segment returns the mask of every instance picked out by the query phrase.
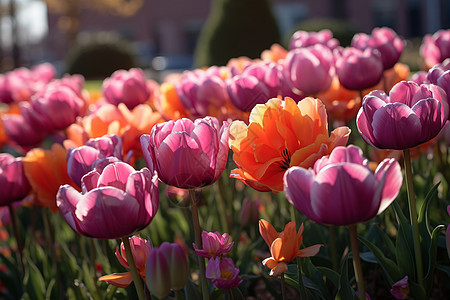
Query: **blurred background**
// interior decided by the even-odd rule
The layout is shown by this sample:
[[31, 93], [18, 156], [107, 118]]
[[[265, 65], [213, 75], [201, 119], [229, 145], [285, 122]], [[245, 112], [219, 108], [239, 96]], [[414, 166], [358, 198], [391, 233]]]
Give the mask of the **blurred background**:
[[401, 60], [408, 64], [412, 71], [420, 69], [418, 48], [425, 34], [450, 27], [450, 0], [442, 0], [146, 0], [0, 0], [0, 72], [5, 72], [20, 66], [30, 66], [43, 62], [52, 62], [60, 74], [68, 72], [82, 74], [88, 79], [100, 79], [109, 76], [114, 70], [136, 66], [143, 68], [153, 77], [161, 80], [167, 73], [208, 65], [225, 65], [229, 58], [243, 56], [254, 58], [274, 43], [278, 43], [286, 47], [293, 32], [297, 30], [317, 31], [328, 27], [343, 46], [349, 45], [353, 34], [359, 32], [369, 33], [375, 27], [388, 26], [409, 41]]

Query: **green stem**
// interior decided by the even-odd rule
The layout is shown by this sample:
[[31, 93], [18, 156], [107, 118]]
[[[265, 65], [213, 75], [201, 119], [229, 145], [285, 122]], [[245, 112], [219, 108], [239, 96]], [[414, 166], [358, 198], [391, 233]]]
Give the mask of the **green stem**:
[[130, 269], [138, 296], [139, 300], [145, 300], [145, 296], [141, 278], [136, 267], [129, 240], [129, 237], [124, 237], [123, 236], [122, 241], [124, 245], [127, 260], [128, 266], [129, 264]]
[[[197, 201], [194, 190], [190, 189], [189, 191], [191, 199], [191, 205], [193, 224], [194, 225], [195, 239], [196, 246], [200, 249], [202, 248], [202, 244], [201, 231], [198, 212]], [[209, 300], [209, 294], [208, 285], [205, 273], [206, 268], [204, 258], [198, 255], [198, 260], [200, 271], [201, 288], [203, 297], [203, 300]]]
[[[282, 299], [285, 300], [287, 299], [286, 290], [285, 282], [284, 278], [284, 274], [283, 272], [280, 276], [281, 283]], [[304, 299], [303, 297], [302, 299]]]
[[216, 193], [217, 197], [215, 198], [219, 201], [217, 201], [217, 207], [220, 220], [222, 228], [223, 231], [229, 233], [229, 228], [227, 218], [227, 212], [225, 202], [226, 204], [226, 198], [225, 196], [226, 194], [223, 181], [223, 177], [221, 175], [218, 180], [218, 185], [215, 186], [220, 190]]
[[302, 258], [298, 257], [296, 259], [298, 271], [298, 283], [299, 283], [298, 287], [300, 295], [300, 299], [308, 299], [308, 298], [305, 287], [303, 282], [302, 275], [302, 264], [301, 259]]
[[16, 241], [18, 249], [18, 253], [21, 266], [23, 272], [25, 272], [25, 266], [23, 258], [23, 247], [18, 230], [17, 219], [14, 209], [11, 203], [8, 206], [14, 234]]
[[404, 152], [404, 159], [406, 178], [408, 198], [409, 209], [410, 213], [410, 220], [413, 230], [413, 237], [415, 257], [416, 263], [417, 281], [420, 286], [423, 282], [423, 270], [421, 250], [420, 243], [420, 239], [417, 213], [415, 197], [411, 164], [410, 150], [408, 148], [402, 152]]
[[335, 226], [331, 226], [330, 225], [329, 230], [330, 247], [332, 262], [332, 266], [334, 271], [337, 271], [338, 269], [338, 259], [336, 241], [336, 228]]
[[365, 300], [366, 298], [365, 286], [364, 281], [360, 258], [358, 242], [357, 238], [357, 234], [356, 225], [349, 225], [351, 246], [352, 250], [353, 262], [354, 271], [358, 289], [359, 295], [359, 299], [361, 300]]
[[56, 279], [58, 287], [60, 299], [64, 298], [63, 294], [65, 290], [65, 288], [63, 285], [61, 278], [60, 262], [60, 258], [57, 254], [55, 246], [55, 235], [52, 229], [51, 225], [50, 216], [48, 211], [47, 208], [43, 208], [42, 210], [44, 226], [46, 233], [48, 244], [52, 258], [53, 266], [56, 271]]

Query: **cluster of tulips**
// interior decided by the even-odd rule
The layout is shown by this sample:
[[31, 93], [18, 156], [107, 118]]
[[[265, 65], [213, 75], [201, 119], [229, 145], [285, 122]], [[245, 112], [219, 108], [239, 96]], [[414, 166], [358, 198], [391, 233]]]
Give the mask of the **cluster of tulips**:
[[[142, 69], [119, 70], [103, 81], [101, 91], [85, 90], [83, 76], [68, 75], [56, 80], [54, 67], [46, 63], [30, 69], [22, 68], [0, 75], [0, 148], [0, 263], [0, 298], [11, 299], [167, 299], [242, 299], [246, 297], [275, 297], [307, 299], [387, 299], [424, 299], [443, 296], [433, 286], [450, 278], [450, 230], [443, 234], [450, 211], [449, 125], [450, 83], [450, 29], [425, 36], [420, 50], [424, 70], [411, 75], [407, 66], [399, 62], [405, 43], [391, 28], [375, 28], [370, 34], [358, 33], [349, 47], [343, 49], [328, 29], [316, 33], [299, 31], [293, 35], [288, 50], [276, 44], [261, 54], [261, 59], [234, 58], [225, 66], [215, 66], [172, 75], [160, 84], [146, 78]], [[347, 265], [353, 260], [353, 271]]]

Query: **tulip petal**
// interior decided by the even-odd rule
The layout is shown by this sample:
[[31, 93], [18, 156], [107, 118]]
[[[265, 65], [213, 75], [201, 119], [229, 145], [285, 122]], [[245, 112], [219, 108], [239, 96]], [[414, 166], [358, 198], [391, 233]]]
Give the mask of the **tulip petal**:
[[374, 201], [373, 196], [377, 187], [375, 177], [369, 169], [359, 165], [347, 164], [341, 165], [332, 165], [322, 170], [316, 177], [316, 179], [311, 188], [311, 196], [312, 210], [317, 217], [316, 221], [320, 223], [332, 225], [348, 225], [366, 221], [374, 217], [378, 210], [381, 199]]
[[308, 247], [298, 250], [296, 257], [309, 257], [314, 256], [320, 251], [320, 247], [324, 246], [322, 244], [319, 244]]
[[412, 108], [413, 112], [417, 115], [421, 123], [422, 127], [422, 133], [420, 137], [422, 141], [427, 141], [435, 137], [439, 133], [443, 126], [442, 117], [443, 112], [441, 103], [438, 100], [431, 98], [419, 100]]
[[378, 215], [382, 212], [394, 201], [397, 196], [402, 185], [403, 179], [401, 169], [399, 164], [394, 158], [383, 160], [378, 166], [375, 172], [376, 179], [380, 182], [378, 184], [382, 189], [381, 198], [381, 203], [377, 213]]
[[267, 221], [263, 219], [262, 218], [259, 222], [259, 230], [261, 235], [265, 241], [270, 248], [273, 242], [279, 235], [279, 234], [272, 225]]
[[103, 170], [103, 171], [98, 179], [98, 187], [106, 186], [113, 187], [125, 191], [125, 187], [128, 179], [131, 173], [132, 173], [136, 170], [128, 164], [123, 162], [117, 162], [107, 165]]
[[287, 260], [283, 256], [282, 249], [283, 251], [283, 240], [280, 238], [276, 238], [272, 243], [270, 247], [270, 251], [274, 259], [279, 262], [279, 261], [283, 261]]
[[104, 281], [105, 281], [110, 284], [123, 288], [127, 287], [133, 280], [132, 275], [130, 272], [125, 272], [123, 273], [115, 273], [108, 275], [102, 276], [97, 280]]
[[284, 181], [284, 191], [290, 203], [292, 203], [298, 210], [309, 218], [315, 220], [317, 219], [316, 215], [313, 210], [311, 204], [311, 188], [314, 181], [314, 174], [312, 170], [308, 170], [300, 167], [292, 167], [286, 171], [283, 181]]
[[400, 103], [392, 103], [380, 108], [374, 113], [372, 125], [373, 127], [373, 135], [377, 143], [376, 145], [382, 145], [382, 148], [402, 150], [413, 147], [423, 142], [421, 137], [422, 131], [421, 123], [417, 115], [412, 110], [412, 109], [405, 105]]

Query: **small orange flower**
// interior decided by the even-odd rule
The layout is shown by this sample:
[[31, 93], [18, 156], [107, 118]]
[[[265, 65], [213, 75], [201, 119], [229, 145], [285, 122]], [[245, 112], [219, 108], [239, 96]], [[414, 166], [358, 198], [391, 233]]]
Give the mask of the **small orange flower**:
[[262, 261], [263, 265], [271, 269], [270, 274], [272, 276], [277, 276], [287, 271], [287, 263], [298, 257], [308, 257], [315, 256], [319, 251], [322, 244], [315, 245], [302, 249], [300, 247], [303, 241], [303, 235], [304, 227], [302, 223], [297, 233], [296, 231], [294, 221], [287, 224], [282, 232], [278, 233], [268, 221], [261, 219], [259, 222], [259, 230], [261, 235], [269, 247], [272, 256]]
[[325, 107], [320, 100], [309, 97], [302, 99], [297, 105], [293, 99], [286, 97], [284, 101], [277, 98], [270, 99], [266, 104], [257, 104], [250, 113], [248, 126], [242, 121], [234, 121], [230, 128], [230, 135], [229, 144], [234, 153], [233, 159], [238, 168], [231, 171], [230, 177], [238, 179], [255, 189], [259, 191], [272, 191], [276, 193], [283, 190], [283, 176], [288, 167], [299, 166], [306, 168], [312, 167], [317, 159], [329, 154], [336, 146], [342, 146], [346, 144], [351, 130], [345, 126], [334, 129], [329, 137]]
[[133, 158], [138, 158], [142, 156], [142, 152], [139, 140], [140, 136], [144, 133], [149, 133], [155, 124], [164, 121], [158, 112], [154, 112], [148, 104], [141, 104], [137, 106], [131, 111], [122, 103], [117, 106], [110, 104], [104, 104], [95, 112], [77, 121], [77, 123], [71, 125], [67, 130], [68, 140], [64, 141], [64, 145], [67, 149], [73, 147], [78, 147], [83, 145], [91, 138], [97, 138], [107, 134], [114, 134], [122, 138], [124, 151], [124, 155], [127, 155], [130, 150], [133, 150]]
[[159, 91], [159, 95], [160, 96], [156, 97], [155, 105], [160, 113], [168, 120], [177, 120], [181, 118], [188, 118], [189, 116], [188, 112], [186, 111], [179, 98], [175, 88], [175, 84], [172, 82], [165, 82], [161, 84]]
[[275, 62], [279, 62], [279, 60], [284, 59], [286, 58], [288, 51], [285, 49], [280, 45], [276, 43], [274, 43], [269, 50], [264, 50], [261, 54], [261, 59]]
[[33, 191], [37, 196], [35, 199], [35, 204], [48, 207], [53, 212], [59, 211], [56, 205], [56, 195], [61, 185], [68, 184], [74, 187], [76, 186], [67, 174], [67, 151], [59, 144], [53, 144], [50, 150], [46, 150], [38, 148], [33, 149], [28, 152], [23, 160], [25, 173], [32, 187]]
[[317, 95], [318, 98], [322, 100], [326, 107], [327, 113], [331, 115], [334, 119], [338, 120], [349, 121], [353, 119], [357, 115], [358, 111], [361, 106], [361, 100], [359, 96], [359, 91], [349, 90], [345, 88], [341, 85], [337, 76], [335, 76], [328, 90], [324, 92]]

